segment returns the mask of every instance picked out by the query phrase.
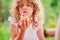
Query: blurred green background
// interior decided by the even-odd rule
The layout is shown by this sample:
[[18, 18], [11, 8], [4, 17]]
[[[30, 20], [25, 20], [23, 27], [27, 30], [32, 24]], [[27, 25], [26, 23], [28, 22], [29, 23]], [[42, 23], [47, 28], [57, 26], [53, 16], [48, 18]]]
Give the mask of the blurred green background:
[[[60, 11], [60, 0], [42, 0], [43, 5], [45, 10], [45, 20], [46, 18], [45, 22], [44, 29], [53, 28], [55, 28], [57, 23], [59, 11]], [[2, 19], [2, 21], [0, 24], [0, 40], [9, 40], [10, 38], [9, 26], [8, 17], [10, 16], [9, 9], [10, 11], [9, 7], [12, 0], [1, 0], [2, 6], [2, 15], [1, 13], [2, 18], [0, 16], [0, 19]], [[54, 40], [54, 37], [47, 37], [46, 40]]]

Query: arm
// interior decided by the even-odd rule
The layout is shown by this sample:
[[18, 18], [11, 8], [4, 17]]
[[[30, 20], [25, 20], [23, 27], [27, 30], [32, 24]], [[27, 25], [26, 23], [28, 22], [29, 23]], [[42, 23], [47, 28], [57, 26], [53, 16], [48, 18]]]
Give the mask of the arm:
[[[12, 38], [12, 40], [23, 40], [23, 38], [25, 31], [28, 26], [30, 22], [26, 20], [22, 19], [21, 21], [20, 19], [17, 25], [19, 29], [20, 28], [21, 30], [18, 35], [18, 31], [15, 26], [16, 25], [10, 25], [10, 29]], [[12, 21], [14, 23], [10, 23], [12, 24], [16, 23]], [[24, 17], [23, 16], [23, 18], [24, 18]], [[27, 25], [26, 26], [26, 24], [27, 24]]]
[[[23, 38], [23, 36], [24, 32], [20, 30], [19, 32], [18, 24], [22, 23], [20, 22], [21, 23], [17, 23], [15, 19], [13, 17], [9, 17], [8, 20], [10, 23], [10, 32], [12, 40], [22, 40]], [[14, 21], [13, 22], [13, 20], [14, 20]], [[20, 25], [20, 27], [21, 27], [21, 26]]]
[[19, 33], [19, 31], [14, 25], [10, 24], [10, 32], [12, 39], [13, 40], [16, 38]]
[[39, 40], [45, 40], [44, 33], [42, 27], [40, 29], [39, 28], [37, 32]]
[[30, 23], [30, 21], [24, 20], [21, 21], [21, 23], [20, 21], [18, 25], [21, 30], [21, 31], [17, 39], [18, 40], [23, 40], [23, 39], [25, 32], [25, 31]]
[[17, 39], [18, 40], [23, 40], [24, 34], [25, 31], [21, 31]]

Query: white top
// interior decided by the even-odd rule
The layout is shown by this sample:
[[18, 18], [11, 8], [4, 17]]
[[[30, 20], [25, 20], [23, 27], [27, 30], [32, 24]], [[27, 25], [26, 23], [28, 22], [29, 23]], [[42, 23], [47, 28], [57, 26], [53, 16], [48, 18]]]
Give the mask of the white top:
[[26, 29], [24, 37], [24, 40], [38, 40], [37, 32], [38, 28], [34, 28], [33, 30], [32, 25], [31, 23], [30, 26]]
[[[37, 28], [32, 28], [32, 24], [30, 24], [28, 28], [26, 30], [24, 36], [24, 40], [40, 40], [38, 38], [37, 31], [39, 27], [38, 28], [36, 27]], [[19, 29], [16, 25], [17, 22], [16, 21], [13, 17], [9, 17], [8, 20], [11, 24], [15, 25], [18, 29], [19, 31]]]

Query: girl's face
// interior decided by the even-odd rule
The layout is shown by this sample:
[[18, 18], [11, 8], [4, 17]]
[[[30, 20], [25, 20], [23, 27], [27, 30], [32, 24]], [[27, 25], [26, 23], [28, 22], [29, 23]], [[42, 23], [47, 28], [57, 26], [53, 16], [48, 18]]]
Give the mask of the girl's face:
[[20, 2], [19, 7], [19, 13], [24, 16], [28, 16], [31, 17], [33, 12], [33, 6], [30, 2], [29, 4], [26, 0], [22, 2]]

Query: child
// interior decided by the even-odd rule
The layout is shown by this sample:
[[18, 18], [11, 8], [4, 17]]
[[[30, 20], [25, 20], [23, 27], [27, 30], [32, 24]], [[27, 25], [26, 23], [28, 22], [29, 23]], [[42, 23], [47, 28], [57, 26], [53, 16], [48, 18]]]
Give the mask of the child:
[[8, 19], [10, 23], [10, 30], [11, 36], [11, 40], [44, 40], [45, 39], [44, 36], [43, 28], [44, 20], [44, 11], [41, 1], [37, 0], [14, 0], [12, 4], [10, 12], [11, 12], [11, 15]]

